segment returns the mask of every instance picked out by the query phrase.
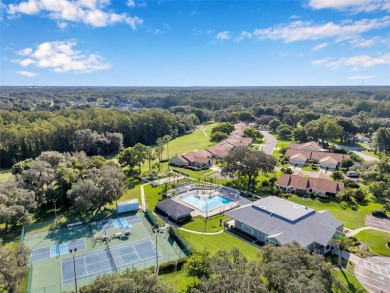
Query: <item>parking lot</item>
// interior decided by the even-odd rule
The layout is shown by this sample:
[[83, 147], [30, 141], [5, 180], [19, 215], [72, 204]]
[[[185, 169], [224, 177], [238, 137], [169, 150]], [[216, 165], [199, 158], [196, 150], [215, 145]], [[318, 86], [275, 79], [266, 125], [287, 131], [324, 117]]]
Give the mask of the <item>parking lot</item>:
[[390, 232], [390, 219], [385, 219], [379, 218], [369, 215], [367, 215], [366, 218], [366, 225], [367, 227], [371, 227], [383, 230], [388, 231]]
[[377, 293], [390, 293], [390, 258], [381, 256], [376, 256], [363, 259], [358, 263], [354, 270], [356, 276], [359, 281], [365, 288], [368, 292]]

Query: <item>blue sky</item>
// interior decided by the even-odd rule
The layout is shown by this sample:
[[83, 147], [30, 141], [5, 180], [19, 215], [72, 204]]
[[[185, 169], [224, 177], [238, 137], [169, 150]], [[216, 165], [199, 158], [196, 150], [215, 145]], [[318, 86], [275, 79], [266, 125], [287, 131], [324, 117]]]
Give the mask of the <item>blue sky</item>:
[[271, 86], [362, 85], [390, 85], [390, 0], [298, 0], [206, 1], [76, 0], [3, 0], [1, 4], [0, 85], [57, 85], [152, 86]]

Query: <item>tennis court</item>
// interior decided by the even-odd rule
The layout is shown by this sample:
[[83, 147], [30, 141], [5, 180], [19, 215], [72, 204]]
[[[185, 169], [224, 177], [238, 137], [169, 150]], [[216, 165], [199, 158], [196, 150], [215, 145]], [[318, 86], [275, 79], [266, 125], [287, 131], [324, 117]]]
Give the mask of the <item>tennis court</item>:
[[[111, 248], [108, 246], [104, 249], [90, 253], [75, 256], [75, 265], [73, 262], [73, 257], [63, 259], [61, 263], [62, 279], [62, 283], [65, 285], [74, 282], [75, 266], [77, 280], [81, 280], [109, 272], [116, 272], [118, 268], [129, 267], [132, 265], [151, 259], [155, 259], [156, 255], [156, 247], [150, 239], [136, 242], [128, 244], [116, 246]], [[161, 254], [158, 252], [158, 258], [161, 258]]]
[[136, 215], [132, 216], [130, 216], [118, 218], [116, 218], [112, 220], [107, 220], [96, 223], [100, 230], [114, 229], [117, 228], [125, 228], [129, 227], [134, 224], [142, 222], [141, 221], [141, 219]]
[[75, 250], [73, 249], [77, 249], [78, 251], [86, 249], [85, 239], [77, 239], [77, 240], [61, 243], [41, 248], [33, 249], [31, 252], [31, 259], [32, 261], [36, 261], [48, 258], [61, 256], [62, 255], [68, 254], [70, 249]]
[[[45, 222], [30, 225], [26, 227], [26, 233], [24, 237], [24, 243], [32, 250], [30, 266], [29, 287], [28, 293], [47, 293], [70, 292], [75, 290], [73, 256], [68, 250], [77, 248], [77, 252], [74, 254], [78, 287], [90, 284], [96, 276], [114, 272], [121, 273], [127, 269], [145, 269], [156, 265], [156, 235], [157, 239], [157, 256], [160, 264], [176, 260], [186, 255], [168, 232], [164, 233], [154, 234], [152, 226], [145, 217], [143, 213], [129, 213], [122, 216], [81, 225], [63, 227], [59, 229], [45, 231], [44, 228], [49, 227], [55, 228], [55, 221]], [[103, 235], [109, 237], [105, 241], [99, 240]], [[130, 234], [124, 234], [130, 229]], [[101, 230], [106, 228], [110, 230]], [[107, 241], [109, 246], [107, 250]]]

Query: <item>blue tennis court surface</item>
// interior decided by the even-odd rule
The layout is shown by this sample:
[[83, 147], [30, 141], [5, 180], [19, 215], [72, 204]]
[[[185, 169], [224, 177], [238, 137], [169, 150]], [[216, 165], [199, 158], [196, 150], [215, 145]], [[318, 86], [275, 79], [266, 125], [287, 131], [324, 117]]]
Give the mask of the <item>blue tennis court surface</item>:
[[[156, 256], [156, 247], [150, 239], [137, 242], [108, 248], [90, 253], [75, 256], [75, 263], [77, 279], [79, 280], [88, 278], [102, 274], [112, 272], [117, 270], [117, 268], [122, 268], [129, 267], [134, 264], [140, 263], [147, 260], [154, 259]], [[74, 282], [74, 269], [73, 258], [71, 257], [62, 260], [61, 264], [62, 274], [62, 281], [64, 285]], [[158, 257], [161, 258], [161, 255], [158, 251]]]
[[99, 222], [97, 224], [100, 230], [103, 230], [117, 228], [121, 228], [121, 227], [125, 228], [133, 224], [141, 222], [141, 219], [136, 215], [132, 216], [130, 216], [112, 219]]
[[77, 250], [81, 250], [86, 249], [86, 245], [84, 239], [77, 239], [77, 240], [66, 242], [37, 249], [33, 249], [31, 253], [31, 261], [35, 261], [47, 258], [56, 257], [62, 255], [68, 254], [70, 249], [74, 249], [77, 248]]

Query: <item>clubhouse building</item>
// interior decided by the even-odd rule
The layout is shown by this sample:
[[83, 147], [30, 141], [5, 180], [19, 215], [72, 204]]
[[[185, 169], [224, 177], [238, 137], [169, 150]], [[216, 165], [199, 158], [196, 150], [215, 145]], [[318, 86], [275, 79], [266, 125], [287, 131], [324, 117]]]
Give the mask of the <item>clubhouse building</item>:
[[277, 245], [282, 245], [296, 241], [303, 247], [305, 247], [311, 251], [315, 251], [322, 254], [332, 250], [332, 242], [334, 238], [343, 233], [343, 227], [344, 223], [338, 220], [328, 211], [316, 211], [310, 208], [280, 198], [275, 196], [270, 196], [227, 212], [225, 214], [234, 220], [234, 228], [256, 240], [263, 243]]

